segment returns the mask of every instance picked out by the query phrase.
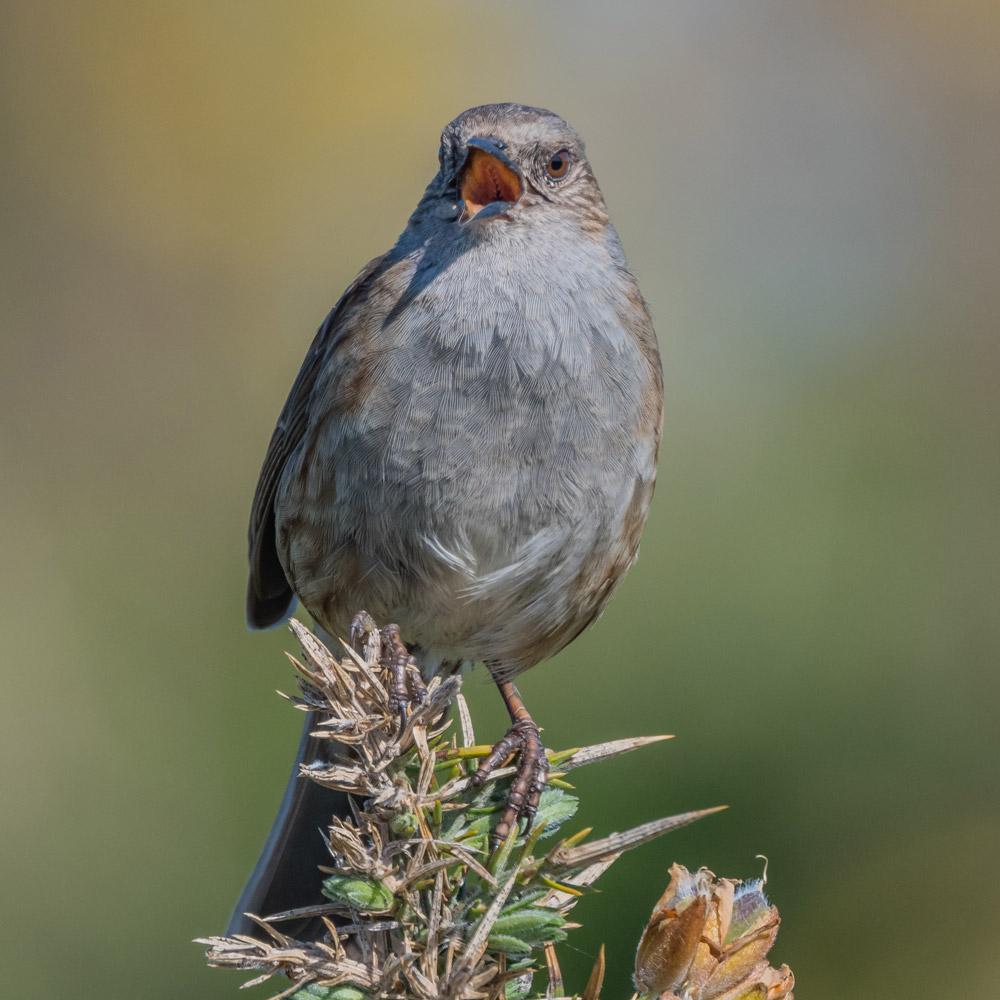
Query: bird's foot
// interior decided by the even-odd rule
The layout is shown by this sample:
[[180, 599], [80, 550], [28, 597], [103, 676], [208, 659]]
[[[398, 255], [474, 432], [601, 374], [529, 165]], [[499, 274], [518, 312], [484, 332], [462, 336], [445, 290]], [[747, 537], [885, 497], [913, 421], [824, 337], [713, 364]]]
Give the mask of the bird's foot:
[[548, 760], [541, 741], [539, 728], [531, 718], [526, 715], [514, 721], [507, 733], [481, 762], [471, 779], [473, 786], [478, 787], [515, 752], [519, 753], [518, 771], [507, 795], [506, 806], [500, 820], [491, 834], [490, 845], [493, 850], [506, 841], [512, 828], [523, 819], [529, 827], [535, 815], [541, 794], [545, 787], [549, 768]]
[[371, 666], [378, 665], [389, 674], [389, 710], [398, 717], [401, 731], [406, 725], [409, 704], [424, 704], [427, 698], [427, 689], [414, 659], [401, 639], [399, 625], [391, 624], [379, 629], [373, 617], [366, 611], [362, 610], [355, 614], [350, 624], [350, 640], [355, 646], [361, 639], [366, 660]]
[[389, 705], [391, 710], [399, 719], [401, 731], [406, 725], [409, 703], [423, 704], [427, 697], [427, 690], [414, 659], [401, 639], [399, 625], [391, 624], [381, 629], [382, 667], [389, 673], [390, 691]]
[[355, 614], [351, 620], [349, 634], [352, 645], [356, 645], [360, 639], [363, 643], [363, 649], [370, 663], [379, 662], [381, 655], [381, 634], [373, 617], [364, 609]]

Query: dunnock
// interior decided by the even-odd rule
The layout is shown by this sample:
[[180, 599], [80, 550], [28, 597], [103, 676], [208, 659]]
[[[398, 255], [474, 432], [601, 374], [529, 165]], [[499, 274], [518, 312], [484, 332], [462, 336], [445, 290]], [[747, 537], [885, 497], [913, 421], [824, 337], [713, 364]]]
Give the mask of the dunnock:
[[[387, 638], [427, 674], [484, 661], [498, 685], [511, 717], [512, 727], [476, 773], [479, 781], [516, 749], [520, 768], [494, 839], [534, 813], [548, 770], [538, 731], [512, 683], [514, 676], [556, 653], [596, 619], [635, 558], [653, 491], [662, 418], [662, 375], [655, 332], [576, 131], [550, 112], [510, 103], [471, 108], [443, 129], [438, 170], [392, 251], [370, 263], [321, 324], [273, 433], [252, 505], [247, 618], [254, 629], [284, 622], [299, 599], [327, 633], [344, 635], [359, 607], [383, 622], [399, 623]], [[229, 927], [230, 933], [252, 931], [242, 912], [266, 913], [314, 901], [323, 846], [316, 832], [342, 804], [310, 781], [296, 781], [297, 765], [279, 816]], [[323, 755], [307, 724], [298, 761]]]

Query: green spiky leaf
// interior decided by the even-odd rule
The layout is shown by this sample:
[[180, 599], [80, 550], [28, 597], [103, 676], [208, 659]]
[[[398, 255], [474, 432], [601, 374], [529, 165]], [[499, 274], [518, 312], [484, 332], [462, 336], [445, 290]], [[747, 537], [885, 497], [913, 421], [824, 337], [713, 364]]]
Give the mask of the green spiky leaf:
[[563, 933], [564, 918], [558, 911], [543, 907], [528, 906], [503, 914], [495, 922], [490, 939], [495, 935], [503, 937], [509, 936], [523, 940], [535, 946], [554, 939]]

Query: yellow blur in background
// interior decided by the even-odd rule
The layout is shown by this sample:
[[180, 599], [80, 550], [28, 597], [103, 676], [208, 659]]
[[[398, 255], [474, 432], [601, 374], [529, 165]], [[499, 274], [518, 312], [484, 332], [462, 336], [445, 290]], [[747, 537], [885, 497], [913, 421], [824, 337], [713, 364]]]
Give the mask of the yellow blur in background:
[[[659, 489], [639, 562], [600, 623], [521, 685], [549, 746], [564, 747], [633, 734], [672, 732], [679, 738], [581, 775], [582, 821], [602, 834], [667, 813], [727, 803], [731, 809], [624, 858], [580, 906], [566, 961], [567, 989], [580, 991], [600, 942], [609, 948], [606, 996], [629, 996], [633, 951], [673, 860], [730, 877], [758, 876], [763, 852], [784, 925], [771, 958], [792, 965], [803, 997], [995, 996], [1000, 834], [998, 684], [1000, 640], [1000, 131], [1000, 10], [994, 2], [676, 0], [670, 3], [57, 3], [7, 0], [0, 10], [0, 303], [0, 649], [7, 667], [0, 709], [4, 996], [185, 998], [233, 996], [241, 977], [205, 968], [194, 937], [219, 932], [263, 841], [291, 763], [300, 718], [272, 693], [292, 688], [286, 631], [251, 636], [244, 630], [245, 528], [251, 493], [274, 421], [316, 326], [363, 263], [392, 244], [435, 168], [439, 129], [467, 106], [506, 99], [552, 108], [578, 128], [657, 324], [666, 365], [667, 407]], [[483, 737], [503, 731], [500, 700], [479, 670], [465, 684]]]

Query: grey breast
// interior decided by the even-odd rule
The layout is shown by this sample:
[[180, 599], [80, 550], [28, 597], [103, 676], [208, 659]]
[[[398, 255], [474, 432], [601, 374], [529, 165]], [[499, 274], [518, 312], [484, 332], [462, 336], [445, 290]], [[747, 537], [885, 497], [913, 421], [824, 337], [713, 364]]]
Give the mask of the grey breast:
[[[429, 660], [500, 660], [522, 670], [555, 651], [597, 612], [581, 595], [581, 573], [601, 571], [600, 560], [621, 560], [622, 524], [638, 483], [653, 482], [655, 441], [635, 436], [648, 362], [622, 326], [622, 304], [632, 277], [611, 259], [621, 255], [613, 232], [587, 243], [551, 228], [544, 241], [522, 241], [493, 226], [489, 238], [435, 256], [433, 241], [406, 254], [387, 279], [394, 293], [374, 297], [365, 319], [370, 333], [354, 340], [370, 366], [367, 393], [350, 418], [334, 420], [324, 430], [336, 461], [291, 471], [310, 481], [309, 495], [330, 497], [321, 545], [292, 544], [286, 554], [290, 580], [311, 611], [310, 591], [324, 601], [325, 624], [338, 628], [362, 605], [382, 620], [400, 621], [408, 638], [424, 647]], [[342, 392], [333, 366], [317, 393]], [[329, 586], [340, 575], [343, 588]]]

